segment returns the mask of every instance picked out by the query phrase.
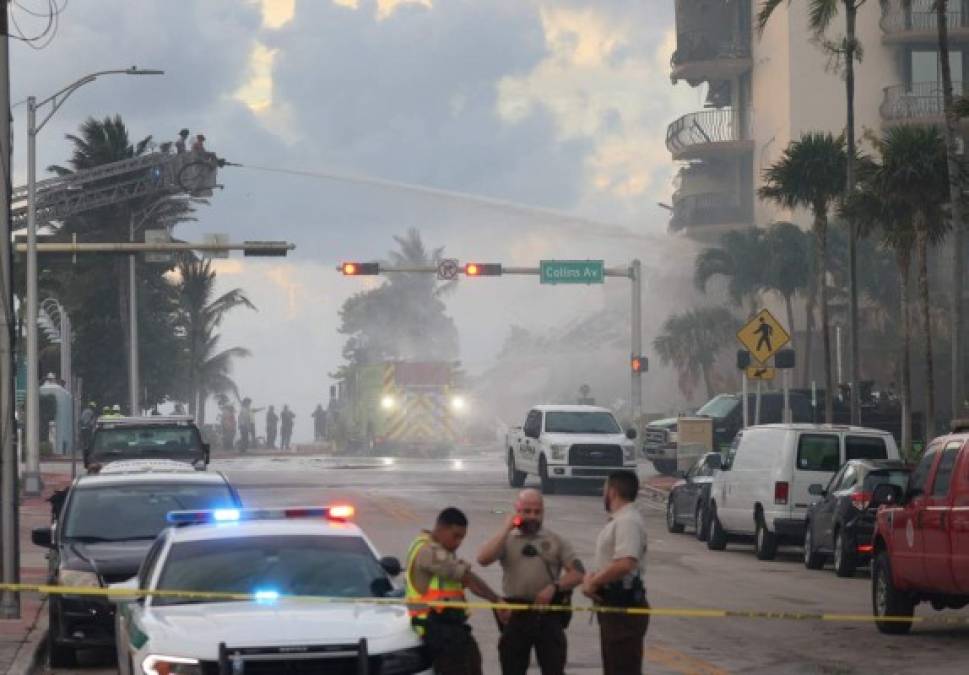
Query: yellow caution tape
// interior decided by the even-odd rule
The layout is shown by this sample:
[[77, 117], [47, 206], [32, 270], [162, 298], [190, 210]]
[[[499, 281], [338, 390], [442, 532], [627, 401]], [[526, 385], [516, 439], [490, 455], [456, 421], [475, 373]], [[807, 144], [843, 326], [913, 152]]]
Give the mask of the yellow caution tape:
[[[693, 619], [719, 618], [868, 623], [874, 622], [955, 625], [969, 625], [969, 616], [910, 617], [904, 616], [877, 617], [865, 614], [811, 613], [798, 612], [685, 608], [617, 607], [597, 605], [534, 605], [521, 603], [491, 602], [408, 601], [403, 598], [343, 597], [281, 594], [272, 601], [288, 600], [332, 604], [388, 605], [449, 609], [607, 613]], [[151, 590], [39, 584], [0, 584], [0, 591], [37, 593], [47, 595], [90, 596], [112, 598], [174, 597], [189, 600], [236, 601], [266, 601], [254, 594], [222, 592], [167, 590]]]

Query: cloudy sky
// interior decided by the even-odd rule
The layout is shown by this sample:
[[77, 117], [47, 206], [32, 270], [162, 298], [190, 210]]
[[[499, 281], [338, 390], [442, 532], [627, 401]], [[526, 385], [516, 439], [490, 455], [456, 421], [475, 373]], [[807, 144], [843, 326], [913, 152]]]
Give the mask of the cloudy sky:
[[[640, 257], [652, 275], [689, 275], [690, 246], [666, 235], [667, 214], [656, 205], [670, 198], [673, 167], [663, 143], [668, 122], [702, 104], [697, 91], [668, 82], [674, 4], [665, 0], [128, 0], [71, 0], [60, 16], [58, 33], [44, 50], [19, 42], [11, 43], [13, 102], [32, 94], [44, 97], [87, 72], [133, 65], [166, 70], [165, 77], [109, 77], [84, 87], [61, 109], [39, 137], [38, 166], [64, 160], [69, 149], [63, 137], [89, 115], [122, 114], [134, 136], [170, 140], [182, 126], [205, 133], [209, 148], [245, 168], [224, 168], [219, 181], [225, 185], [195, 224], [182, 226], [177, 235], [192, 240], [207, 232], [226, 232], [234, 239], [287, 239], [298, 247], [287, 259], [233, 259], [219, 262], [221, 286], [245, 288], [259, 312], [238, 312], [225, 325], [223, 343], [250, 346], [255, 356], [237, 365], [236, 380], [257, 405], [288, 402], [298, 413], [297, 439], [310, 433], [308, 414], [317, 401], [326, 402], [329, 374], [339, 365], [342, 340], [336, 331], [339, 305], [368, 280], [342, 278], [333, 269], [343, 259], [378, 259], [392, 246], [391, 235], [419, 226], [427, 242], [458, 258], [533, 265], [541, 258], [601, 258], [616, 266]], [[581, 313], [627, 297], [623, 282], [587, 289], [538, 288], [537, 279], [466, 280], [448, 303], [461, 333], [462, 357], [471, 372], [487, 368], [511, 323], [546, 331]], [[42, 31], [45, 22], [24, 11], [44, 11], [47, 0], [23, 0], [11, 10], [25, 35]], [[646, 334], [670, 312], [670, 297], [647, 289]], [[15, 171], [18, 185], [24, 178], [25, 106], [15, 107]], [[481, 198], [435, 195], [366, 182], [371, 179], [420, 185]], [[625, 363], [616, 363], [616, 378], [626, 378]]]

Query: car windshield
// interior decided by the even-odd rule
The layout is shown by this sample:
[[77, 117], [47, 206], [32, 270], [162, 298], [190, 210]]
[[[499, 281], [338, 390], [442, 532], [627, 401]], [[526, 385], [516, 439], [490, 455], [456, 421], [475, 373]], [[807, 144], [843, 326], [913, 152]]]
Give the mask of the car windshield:
[[734, 395], [722, 394], [715, 397], [709, 401], [696, 412], [697, 416], [719, 419], [727, 417], [739, 403], [740, 398]]
[[62, 537], [69, 540], [92, 541], [119, 541], [141, 539], [153, 539], [167, 525], [166, 516], [169, 511], [204, 509], [239, 505], [227, 484], [209, 484], [164, 482], [155, 484], [115, 485], [80, 487], [73, 490], [68, 500]]
[[892, 484], [897, 486], [903, 490], [907, 488], [910, 472], [905, 469], [894, 469], [890, 470], [878, 470], [870, 472], [865, 476], [863, 486], [863, 491], [868, 493], [873, 492], [876, 487], [881, 484]]
[[[156, 589], [248, 594], [263, 592], [285, 595], [340, 597], [382, 597], [390, 582], [363, 538], [348, 536], [279, 535], [186, 542], [174, 544], [166, 560]], [[197, 598], [157, 597], [152, 601], [156, 606], [200, 602]]]
[[546, 433], [598, 434], [616, 434], [621, 433], [621, 429], [612, 415], [606, 412], [547, 412], [546, 417]]
[[174, 427], [161, 427], [146, 426], [142, 427], [122, 427], [97, 429], [90, 457], [93, 461], [112, 461], [120, 459], [145, 458], [168, 458], [188, 460], [202, 459], [204, 455], [199, 434], [195, 428], [186, 426]]

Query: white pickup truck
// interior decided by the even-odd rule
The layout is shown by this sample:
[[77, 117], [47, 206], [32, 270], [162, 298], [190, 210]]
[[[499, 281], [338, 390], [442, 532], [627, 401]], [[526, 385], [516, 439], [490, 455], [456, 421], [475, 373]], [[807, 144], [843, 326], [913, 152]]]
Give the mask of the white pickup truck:
[[523, 426], [510, 429], [506, 436], [508, 479], [510, 487], [521, 487], [529, 474], [539, 476], [543, 494], [554, 494], [558, 482], [566, 479], [601, 480], [617, 469], [636, 470], [635, 429], [624, 432], [610, 410], [605, 408], [582, 405], [539, 405], [529, 410]]

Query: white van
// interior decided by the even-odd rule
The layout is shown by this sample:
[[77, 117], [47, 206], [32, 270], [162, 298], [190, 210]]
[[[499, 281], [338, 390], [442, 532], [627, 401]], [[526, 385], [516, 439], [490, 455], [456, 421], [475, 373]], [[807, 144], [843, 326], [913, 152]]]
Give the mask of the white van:
[[806, 424], [773, 424], [746, 428], [740, 433], [728, 452], [724, 466], [714, 477], [710, 494], [708, 547], [712, 550], [723, 550], [732, 535], [755, 535], [755, 551], [760, 560], [774, 559], [778, 543], [803, 544], [805, 516], [812, 499], [809, 489], [812, 484], [824, 486], [848, 459], [899, 459], [899, 451], [890, 432], [858, 427]]

